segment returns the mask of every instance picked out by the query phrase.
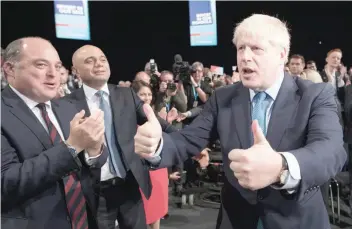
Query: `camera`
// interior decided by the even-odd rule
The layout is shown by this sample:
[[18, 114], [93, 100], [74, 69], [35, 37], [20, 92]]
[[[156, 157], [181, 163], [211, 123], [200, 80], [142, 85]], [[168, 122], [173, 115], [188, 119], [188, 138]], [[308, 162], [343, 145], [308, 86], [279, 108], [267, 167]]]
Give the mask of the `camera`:
[[205, 78], [204, 76], [204, 81], [206, 84], [210, 84], [212, 81], [210, 77], [206, 76]]
[[190, 82], [190, 76], [193, 72], [191, 67], [187, 61], [181, 61], [183, 62], [175, 63], [173, 67], [173, 72], [176, 77], [183, 82]]
[[152, 88], [157, 87], [159, 80], [158, 76], [156, 74], [157, 69], [156, 66], [154, 59], [150, 59], [150, 75], [151, 79], [150, 80], [150, 84]]
[[171, 92], [175, 92], [177, 88], [176, 84], [174, 83], [167, 83], [167, 90], [170, 90]]

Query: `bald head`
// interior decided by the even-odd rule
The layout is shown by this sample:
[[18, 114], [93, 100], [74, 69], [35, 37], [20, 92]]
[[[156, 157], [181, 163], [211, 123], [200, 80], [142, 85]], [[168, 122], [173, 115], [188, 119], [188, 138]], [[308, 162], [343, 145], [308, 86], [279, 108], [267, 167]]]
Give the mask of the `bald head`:
[[83, 83], [98, 90], [105, 85], [110, 77], [110, 69], [108, 61], [105, 55], [101, 49], [95, 46], [89, 45], [85, 45], [80, 48], [73, 53], [72, 59], [73, 67], [76, 73], [76, 75], [82, 79]]
[[9, 43], [5, 50], [4, 50], [2, 54], [3, 60], [5, 63], [6, 61], [15, 63], [19, 61], [24, 51], [28, 50], [29, 49], [35, 49], [40, 45], [47, 47], [54, 48], [51, 43], [47, 40], [43, 38], [39, 37], [23, 37], [25, 38], [20, 38]]
[[142, 81], [148, 83], [146, 84], [150, 84], [150, 77], [146, 72], [142, 71], [140, 72], [138, 72], [135, 77], [135, 81]]

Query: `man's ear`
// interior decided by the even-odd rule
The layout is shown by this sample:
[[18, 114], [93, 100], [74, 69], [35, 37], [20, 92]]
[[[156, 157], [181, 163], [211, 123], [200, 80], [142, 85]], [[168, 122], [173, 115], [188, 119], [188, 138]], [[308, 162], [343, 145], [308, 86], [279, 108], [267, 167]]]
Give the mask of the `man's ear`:
[[72, 74], [74, 71], [75, 76], [78, 77], [79, 77], [79, 73], [78, 69], [73, 66], [72, 66], [71, 70]]
[[13, 62], [7, 61], [5, 62], [4, 62], [2, 67], [5, 74], [6, 79], [7, 78], [12, 77], [14, 77], [15, 73], [14, 75], [15, 71], [15, 64]]

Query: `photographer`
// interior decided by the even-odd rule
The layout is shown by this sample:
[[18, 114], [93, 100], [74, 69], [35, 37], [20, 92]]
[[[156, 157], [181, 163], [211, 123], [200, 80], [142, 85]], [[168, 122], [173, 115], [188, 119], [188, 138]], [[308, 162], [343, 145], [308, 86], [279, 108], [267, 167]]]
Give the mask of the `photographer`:
[[212, 91], [211, 87], [207, 82], [203, 81], [202, 82], [203, 74], [203, 64], [199, 62], [195, 62], [194, 64], [193, 62], [191, 69], [192, 69], [190, 78], [189, 82], [183, 82], [184, 86], [185, 94], [187, 97], [187, 110], [191, 110], [191, 109], [202, 105], [206, 103], [207, 100], [212, 93]]
[[168, 113], [174, 108], [179, 112], [185, 112], [187, 108], [184, 91], [183, 90], [181, 86], [179, 90], [177, 87], [179, 86], [175, 83], [174, 82], [174, 78], [173, 74], [169, 71], [163, 71], [160, 73], [159, 84], [159, 90], [157, 93], [155, 103], [155, 108], [156, 112], [160, 112], [161, 110], [165, 108], [166, 113]]

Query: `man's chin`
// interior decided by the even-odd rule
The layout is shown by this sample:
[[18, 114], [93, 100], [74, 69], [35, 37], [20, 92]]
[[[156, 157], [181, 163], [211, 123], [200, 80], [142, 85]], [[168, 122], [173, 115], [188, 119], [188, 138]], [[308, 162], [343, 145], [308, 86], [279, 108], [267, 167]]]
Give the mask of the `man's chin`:
[[247, 88], [254, 90], [256, 90], [261, 87], [261, 84], [259, 82], [252, 80], [242, 80], [242, 84]]

